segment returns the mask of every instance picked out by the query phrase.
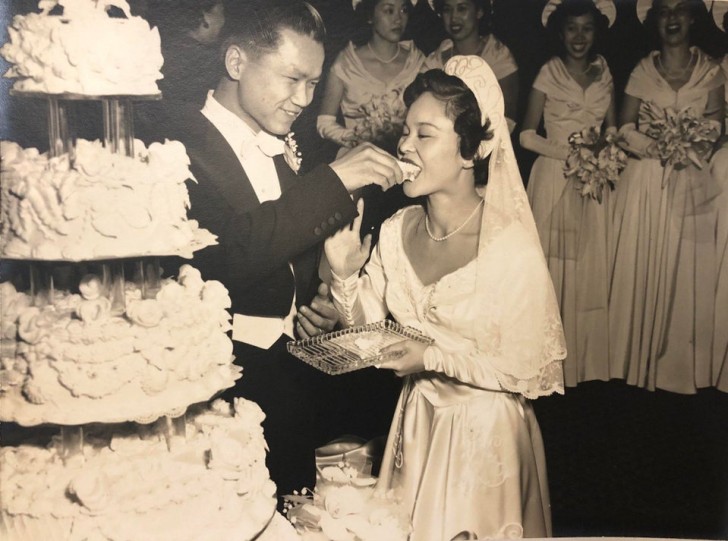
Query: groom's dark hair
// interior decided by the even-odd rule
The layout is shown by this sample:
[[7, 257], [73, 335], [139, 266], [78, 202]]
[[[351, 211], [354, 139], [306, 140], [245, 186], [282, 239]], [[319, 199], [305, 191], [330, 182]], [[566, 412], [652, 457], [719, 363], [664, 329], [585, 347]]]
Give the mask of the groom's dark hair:
[[221, 51], [223, 56], [231, 45], [236, 45], [255, 56], [274, 51], [279, 47], [281, 30], [288, 29], [309, 37], [323, 45], [326, 37], [324, 22], [318, 11], [307, 2], [298, 0], [244, 0], [231, 5], [226, 13], [226, 20], [222, 35]]

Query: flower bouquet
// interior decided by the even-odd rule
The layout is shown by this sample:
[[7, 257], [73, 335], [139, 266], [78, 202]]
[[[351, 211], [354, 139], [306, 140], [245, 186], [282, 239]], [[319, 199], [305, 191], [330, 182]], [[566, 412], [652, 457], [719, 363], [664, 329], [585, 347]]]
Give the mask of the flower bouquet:
[[656, 150], [661, 163], [665, 169], [663, 175], [663, 187], [674, 169], [683, 169], [692, 163], [701, 170], [707, 162], [713, 149], [713, 145], [720, 135], [717, 123], [693, 114], [689, 107], [679, 111], [669, 107], [663, 109], [648, 102], [645, 109], [650, 118], [645, 133], [656, 141]]
[[364, 142], [370, 142], [389, 151], [395, 151], [402, 132], [402, 128], [406, 114], [406, 108], [401, 98], [401, 92], [397, 90], [392, 90], [384, 94], [373, 96], [369, 102], [362, 104], [359, 108], [360, 117], [357, 119], [357, 123], [353, 129], [357, 144]]
[[592, 126], [570, 135], [568, 140], [570, 147], [569, 154], [565, 163], [564, 170], [565, 177], [573, 181], [576, 188], [583, 197], [589, 197], [597, 200], [601, 205], [604, 187], [614, 188], [620, 174], [627, 162], [627, 155], [618, 145], [618, 136], [610, 131], [602, 137], [596, 127]]
[[321, 470], [321, 480], [314, 491], [303, 489], [301, 493], [285, 496], [284, 513], [304, 540], [319, 541], [406, 541], [410, 533], [409, 520], [391, 493], [381, 493], [375, 489], [376, 478], [362, 474], [359, 470], [342, 461], [335, 465], [326, 467]]

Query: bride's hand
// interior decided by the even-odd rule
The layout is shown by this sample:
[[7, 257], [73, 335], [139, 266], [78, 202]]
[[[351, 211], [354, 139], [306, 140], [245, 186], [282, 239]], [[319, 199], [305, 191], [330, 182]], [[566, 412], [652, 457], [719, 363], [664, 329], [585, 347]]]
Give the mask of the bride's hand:
[[359, 199], [357, 206], [358, 214], [350, 226], [345, 226], [325, 241], [324, 246], [326, 256], [332, 270], [339, 278], [344, 279], [359, 271], [368, 258], [371, 246], [371, 235], [366, 235], [362, 243], [360, 239], [360, 231], [364, 207], [363, 199]]
[[424, 371], [425, 370], [424, 359], [424, 353], [429, 344], [412, 340], [405, 340], [386, 347], [381, 350], [383, 361], [376, 366], [379, 368], [392, 369], [396, 375], [400, 377]]

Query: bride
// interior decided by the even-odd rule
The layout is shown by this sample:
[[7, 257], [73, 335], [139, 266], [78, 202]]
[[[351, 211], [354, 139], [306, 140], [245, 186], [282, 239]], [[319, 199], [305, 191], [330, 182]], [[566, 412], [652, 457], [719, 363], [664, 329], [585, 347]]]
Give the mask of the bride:
[[563, 333], [555, 296], [510, 141], [500, 87], [487, 62], [475, 56], [455, 56], [443, 68], [420, 74], [404, 93], [408, 111], [399, 149], [400, 158], [421, 167], [418, 177], [404, 186], [407, 197], [426, 197], [426, 205], [403, 208], [382, 226], [379, 242], [362, 272], [372, 239], [359, 240], [360, 218], [325, 242], [326, 253], [334, 273], [332, 293], [343, 324], [350, 326], [381, 320], [390, 314], [401, 324], [417, 328], [436, 341], [430, 346], [407, 340], [388, 347], [381, 366], [405, 378], [380, 472], [379, 488], [396, 490], [411, 514], [414, 531], [410, 540], [449, 540], [460, 536], [495, 537], [542, 537], [550, 534], [549, 502], [543, 446], [538, 426], [528, 399], [563, 391], [562, 359], [566, 356]]

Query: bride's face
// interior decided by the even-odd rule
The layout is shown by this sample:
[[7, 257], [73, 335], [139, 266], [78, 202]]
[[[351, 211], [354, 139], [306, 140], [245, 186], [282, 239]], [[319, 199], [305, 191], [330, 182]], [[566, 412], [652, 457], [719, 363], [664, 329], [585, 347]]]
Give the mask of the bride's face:
[[414, 181], [406, 181], [403, 187], [405, 194], [409, 197], [424, 196], [439, 192], [445, 192], [457, 189], [462, 183], [458, 181], [468, 175], [472, 181], [472, 161], [462, 158], [459, 147], [460, 139], [454, 128], [454, 122], [446, 115], [446, 104], [426, 91], [409, 108], [398, 148], [400, 158], [415, 164], [421, 168], [421, 172]]

